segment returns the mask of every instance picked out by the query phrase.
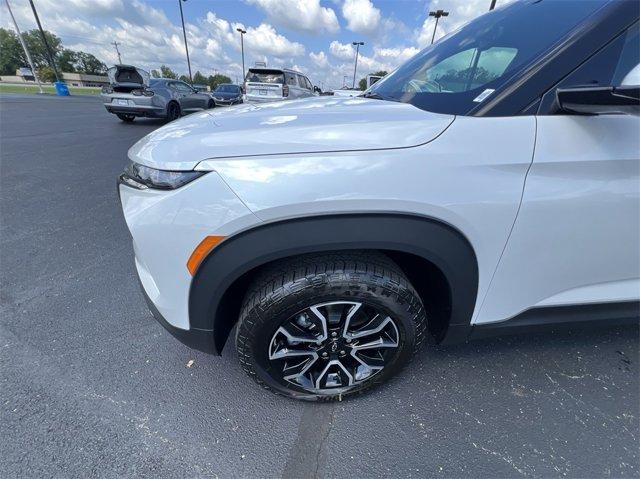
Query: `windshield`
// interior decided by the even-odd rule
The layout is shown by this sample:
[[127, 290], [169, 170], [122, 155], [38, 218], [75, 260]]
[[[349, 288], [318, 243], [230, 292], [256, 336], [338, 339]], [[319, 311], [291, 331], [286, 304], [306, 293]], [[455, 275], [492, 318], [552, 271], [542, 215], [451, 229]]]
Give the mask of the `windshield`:
[[220, 85], [216, 88], [215, 92], [231, 93], [238, 93], [239, 91], [239, 87], [235, 85]]
[[425, 110], [441, 113], [465, 115], [483, 102], [508, 81], [511, 76], [534, 61], [560, 40], [587, 16], [602, 6], [604, 2], [591, 0], [536, 0], [528, 0], [515, 3], [483, 15], [460, 29], [427, 48], [371, 87], [365, 95], [377, 98], [408, 103]]
[[254, 70], [250, 69], [247, 74], [246, 81], [247, 82], [269, 83], [284, 84], [284, 72], [277, 70]]

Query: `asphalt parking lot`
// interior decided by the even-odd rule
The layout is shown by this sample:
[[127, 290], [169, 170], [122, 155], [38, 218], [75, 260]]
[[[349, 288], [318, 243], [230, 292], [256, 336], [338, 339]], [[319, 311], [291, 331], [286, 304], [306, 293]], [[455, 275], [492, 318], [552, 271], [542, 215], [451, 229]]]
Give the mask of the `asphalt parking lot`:
[[0, 313], [0, 477], [275, 477], [295, 478], [318, 477], [639, 477], [639, 328], [630, 327], [595, 331], [573, 331], [494, 339], [451, 347], [426, 346], [397, 380], [358, 399], [332, 404], [305, 404], [278, 397], [256, 386], [240, 369], [232, 346], [220, 358], [194, 352], [177, 342], [150, 317], [136, 281], [129, 235], [119, 209], [114, 179], [127, 163], [126, 150], [138, 139], [163, 124], [154, 120], [139, 120], [128, 126], [105, 112], [97, 98], [71, 97], [0, 96], [0, 190], [2, 287]]

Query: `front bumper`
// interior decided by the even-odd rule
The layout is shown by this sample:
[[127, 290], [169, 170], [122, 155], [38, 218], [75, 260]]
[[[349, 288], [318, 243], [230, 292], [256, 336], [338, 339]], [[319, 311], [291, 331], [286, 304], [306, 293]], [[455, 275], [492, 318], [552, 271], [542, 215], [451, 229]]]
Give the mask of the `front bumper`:
[[[165, 327], [170, 326], [173, 335], [180, 338], [189, 335], [205, 335], [201, 332], [191, 333], [189, 317], [189, 293], [192, 281], [192, 277], [187, 268], [187, 261], [198, 244], [208, 235], [229, 236], [240, 229], [260, 222], [237, 197], [215, 172], [211, 172], [182, 187], [174, 190], [138, 189], [123, 183], [119, 183], [118, 190], [126, 223], [132, 236], [136, 270], [147, 299], [153, 306], [154, 314]], [[203, 344], [200, 339], [196, 344]]]
[[217, 107], [218, 106], [227, 106], [244, 103], [243, 102], [242, 98], [229, 99], [229, 100], [225, 99], [223, 100], [215, 99], [214, 97], [214, 101]]
[[192, 328], [188, 330], [181, 329], [174, 326], [167, 321], [159, 311], [147, 293], [139, 275], [138, 275], [139, 284], [149, 310], [155, 319], [173, 336], [186, 346], [210, 354], [216, 354], [212, 330], [202, 330]]

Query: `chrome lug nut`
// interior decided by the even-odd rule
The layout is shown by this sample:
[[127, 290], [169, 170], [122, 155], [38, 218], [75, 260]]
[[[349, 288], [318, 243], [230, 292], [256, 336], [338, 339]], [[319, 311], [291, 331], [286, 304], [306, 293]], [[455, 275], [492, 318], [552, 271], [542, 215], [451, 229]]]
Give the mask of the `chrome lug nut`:
[[335, 331], [331, 333], [332, 338], [333, 337], [336, 337], [337, 335], [337, 331], [336, 333]]
[[328, 353], [327, 352], [323, 352], [322, 355], [322, 357], [326, 357], [324, 358], [328, 357]]

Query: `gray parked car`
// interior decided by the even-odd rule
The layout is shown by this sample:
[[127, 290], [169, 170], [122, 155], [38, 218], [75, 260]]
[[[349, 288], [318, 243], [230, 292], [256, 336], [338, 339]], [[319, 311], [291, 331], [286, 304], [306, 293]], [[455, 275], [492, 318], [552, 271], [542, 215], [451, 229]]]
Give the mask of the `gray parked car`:
[[184, 114], [215, 107], [215, 102], [208, 93], [200, 92], [186, 83], [176, 79], [151, 78], [147, 72], [133, 66], [123, 65], [116, 65], [108, 70], [110, 85], [102, 88], [102, 96], [105, 100], [104, 105], [107, 111], [116, 115], [124, 122], [132, 122], [136, 117], [165, 118], [170, 122]]

